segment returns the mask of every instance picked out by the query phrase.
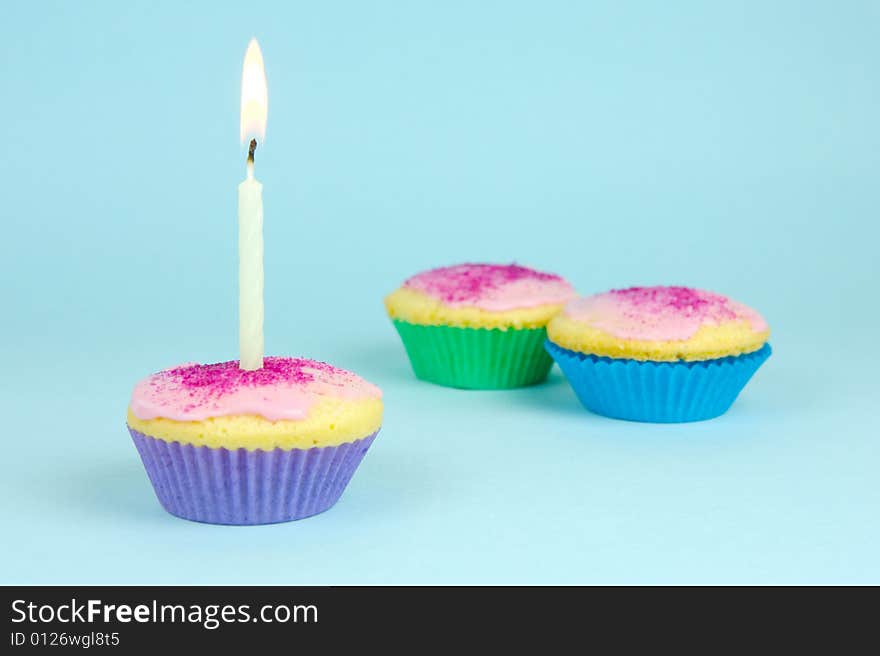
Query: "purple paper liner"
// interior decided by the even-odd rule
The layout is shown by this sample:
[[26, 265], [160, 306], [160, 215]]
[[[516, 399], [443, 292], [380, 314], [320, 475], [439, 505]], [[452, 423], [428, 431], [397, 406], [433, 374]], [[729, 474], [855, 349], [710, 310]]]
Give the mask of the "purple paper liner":
[[719, 416], [728, 410], [752, 376], [772, 352], [769, 343], [753, 353], [702, 361], [663, 362], [608, 358], [575, 352], [561, 347], [548, 340], [544, 346], [560, 367], [583, 406], [596, 414], [623, 420], [659, 423], [679, 423], [705, 420]]
[[361, 439], [336, 446], [286, 450], [277, 448], [270, 451], [260, 450], [215, 448], [170, 442], [145, 435], [128, 427], [160, 503], [169, 513], [182, 518], [205, 523], [233, 525], [267, 524], [297, 520], [323, 512], [333, 506], [340, 497], [379, 431]]

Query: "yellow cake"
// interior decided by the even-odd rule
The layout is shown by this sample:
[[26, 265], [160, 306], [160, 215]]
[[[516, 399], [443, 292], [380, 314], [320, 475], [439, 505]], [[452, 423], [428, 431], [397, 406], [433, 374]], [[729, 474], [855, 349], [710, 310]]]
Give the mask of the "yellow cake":
[[161, 505], [171, 514], [196, 521], [223, 524], [248, 525], [296, 520], [319, 513], [331, 507], [339, 498], [379, 431], [383, 410], [381, 390], [354, 374], [321, 362], [300, 358], [266, 357], [260, 370], [244, 370], [237, 361], [203, 365], [189, 364], [160, 371], [138, 382], [133, 392], [126, 417], [129, 431]]
[[386, 309], [401, 337], [416, 375], [420, 379], [448, 386], [470, 389], [502, 389], [538, 383], [545, 378], [552, 364], [543, 347], [547, 323], [575, 293], [570, 285], [559, 276], [518, 265], [464, 264], [425, 271], [406, 280], [403, 285], [385, 298]]
[[554, 344], [571, 351], [605, 357], [649, 361], [699, 361], [739, 355], [759, 350], [767, 341], [771, 331], [758, 313], [742, 304], [715, 293], [680, 287], [648, 287], [613, 291], [572, 301], [547, 325], [548, 337]]

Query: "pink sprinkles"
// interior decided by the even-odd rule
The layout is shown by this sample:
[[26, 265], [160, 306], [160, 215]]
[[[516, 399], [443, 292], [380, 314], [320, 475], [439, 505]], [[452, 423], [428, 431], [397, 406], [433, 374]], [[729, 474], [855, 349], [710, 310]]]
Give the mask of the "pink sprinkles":
[[187, 393], [194, 401], [185, 407], [190, 410], [210, 400], [215, 400], [246, 388], [258, 389], [275, 387], [282, 385], [287, 387], [304, 386], [314, 382], [317, 374], [324, 384], [335, 384], [341, 388], [355, 376], [351, 373], [322, 362], [303, 358], [267, 357], [261, 370], [240, 370], [238, 360], [211, 364], [187, 364], [160, 372], [154, 376], [149, 384], [155, 388], [171, 386]]
[[302, 385], [315, 381], [315, 371], [332, 376], [343, 376], [351, 374], [326, 363], [303, 358], [266, 357], [262, 369], [252, 371], [240, 370], [238, 360], [212, 364], [186, 364], [161, 372], [157, 375], [187, 390], [197, 390], [218, 395], [231, 392], [243, 387], [256, 387], [273, 386], [281, 383]]
[[404, 283], [404, 287], [419, 290], [448, 304], [477, 301], [490, 292], [519, 281], [536, 281], [545, 282], [550, 281], [565, 282], [559, 275], [540, 272], [517, 264], [503, 265], [466, 263], [458, 265], [433, 269], [413, 276]]
[[654, 287], [635, 287], [610, 291], [610, 295], [623, 301], [627, 306], [623, 313], [635, 319], [644, 318], [644, 314], [659, 314], [671, 311], [681, 315], [702, 318], [709, 318], [718, 322], [738, 319], [737, 314], [730, 306], [730, 300], [720, 294], [681, 286], [656, 286]]
[[679, 286], [656, 286], [621, 289], [578, 299], [568, 304], [565, 310], [567, 316], [622, 339], [629, 339], [653, 341], [676, 340], [688, 340], [704, 325], [719, 325], [726, 322], [747, 321], [755, 332], [767, 331], [767, 324], [755, 310], [722, 295], [708, 291]]
[[145, 420], [160, 417], [183, 421], [196, 421], [218, 416], [253, 414], [274, 421], [281, 419], [303, 419], [318, 398], [333, 397], [344, 399], [381, 398], [381, 390], [351, 372], [320, 362], [303, 358], [267, 357], [261, 370], [247, 371], [240, 369], [237, 361], [208, 364], [188, 364], [161, 371], [139, 382], [132, 393], [131, 409], [135, 416]]

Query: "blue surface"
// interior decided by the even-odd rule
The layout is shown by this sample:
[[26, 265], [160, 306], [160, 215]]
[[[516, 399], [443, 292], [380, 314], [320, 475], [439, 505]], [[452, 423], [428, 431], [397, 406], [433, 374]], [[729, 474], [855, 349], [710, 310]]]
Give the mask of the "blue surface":
[[[880, 582], [877, 257], [880, 153], [877, 3], [732, 3], [305, 3], [272, 6], [259, 3], [14, 3], [3, 9], [0, 84], [3, 315], [0, 327], [5, 428], [0, 583], [231, 583]], [[514, 260], [563, 273], [584, 293], [643, 282], [689, 284], [722, 291], [761, 310], [773, 326], [774, 353], [728, 414], [714, 421], [685, 425], [647, 425], [605, 419], [585, 412], [557, 370], [537, 388], [503, 392], [465, 392], [416, 382], [380, 300], [410, 273], [459, 260]], [[175, 519], [160, 510], [123, 423], [130, 389], [141, 376], [177, 362], [230, 360], [236, 356], [236, 186], [244, 172], [238, 139], [239, 74], [244, 48], [255, 33], [266, 57], [270, 100], [268, 138], [256, 161], [266, 203], [266, 342], [269, 353], [310, 355], [356, 371], [384, 387], [387, 403], [385, 427], [342, 500], [329, 513], [297, 523], [253, 528], [211, 527]]]

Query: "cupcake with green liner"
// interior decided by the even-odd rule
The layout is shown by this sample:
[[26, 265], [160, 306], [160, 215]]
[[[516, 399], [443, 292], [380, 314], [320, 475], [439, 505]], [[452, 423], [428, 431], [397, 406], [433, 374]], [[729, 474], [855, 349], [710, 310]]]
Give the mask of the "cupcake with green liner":
[[627, 420], [667, 423], [695, 421], [713, 418], [727, 411], [751, 377], [770, 355], [769, 327], [759, 313], [743, 304], [716, 293], [692, 288], [658, 286], [622, 289], [573, 300], [549, 323], [547, 349], [559, 365], [583, 405], [597, 414]]
[[553, 362], [544, 349], [547, 324], [576, 293], [562, 277], [515, 264], [505, 265], [469, 263], [429, 270], [411, 277], [385, 299], [386, 309], [400, 335], [416, 376], [420, 379], [446, 386], [469, 389], [505, 389], [535, 384], [545, 379]]

